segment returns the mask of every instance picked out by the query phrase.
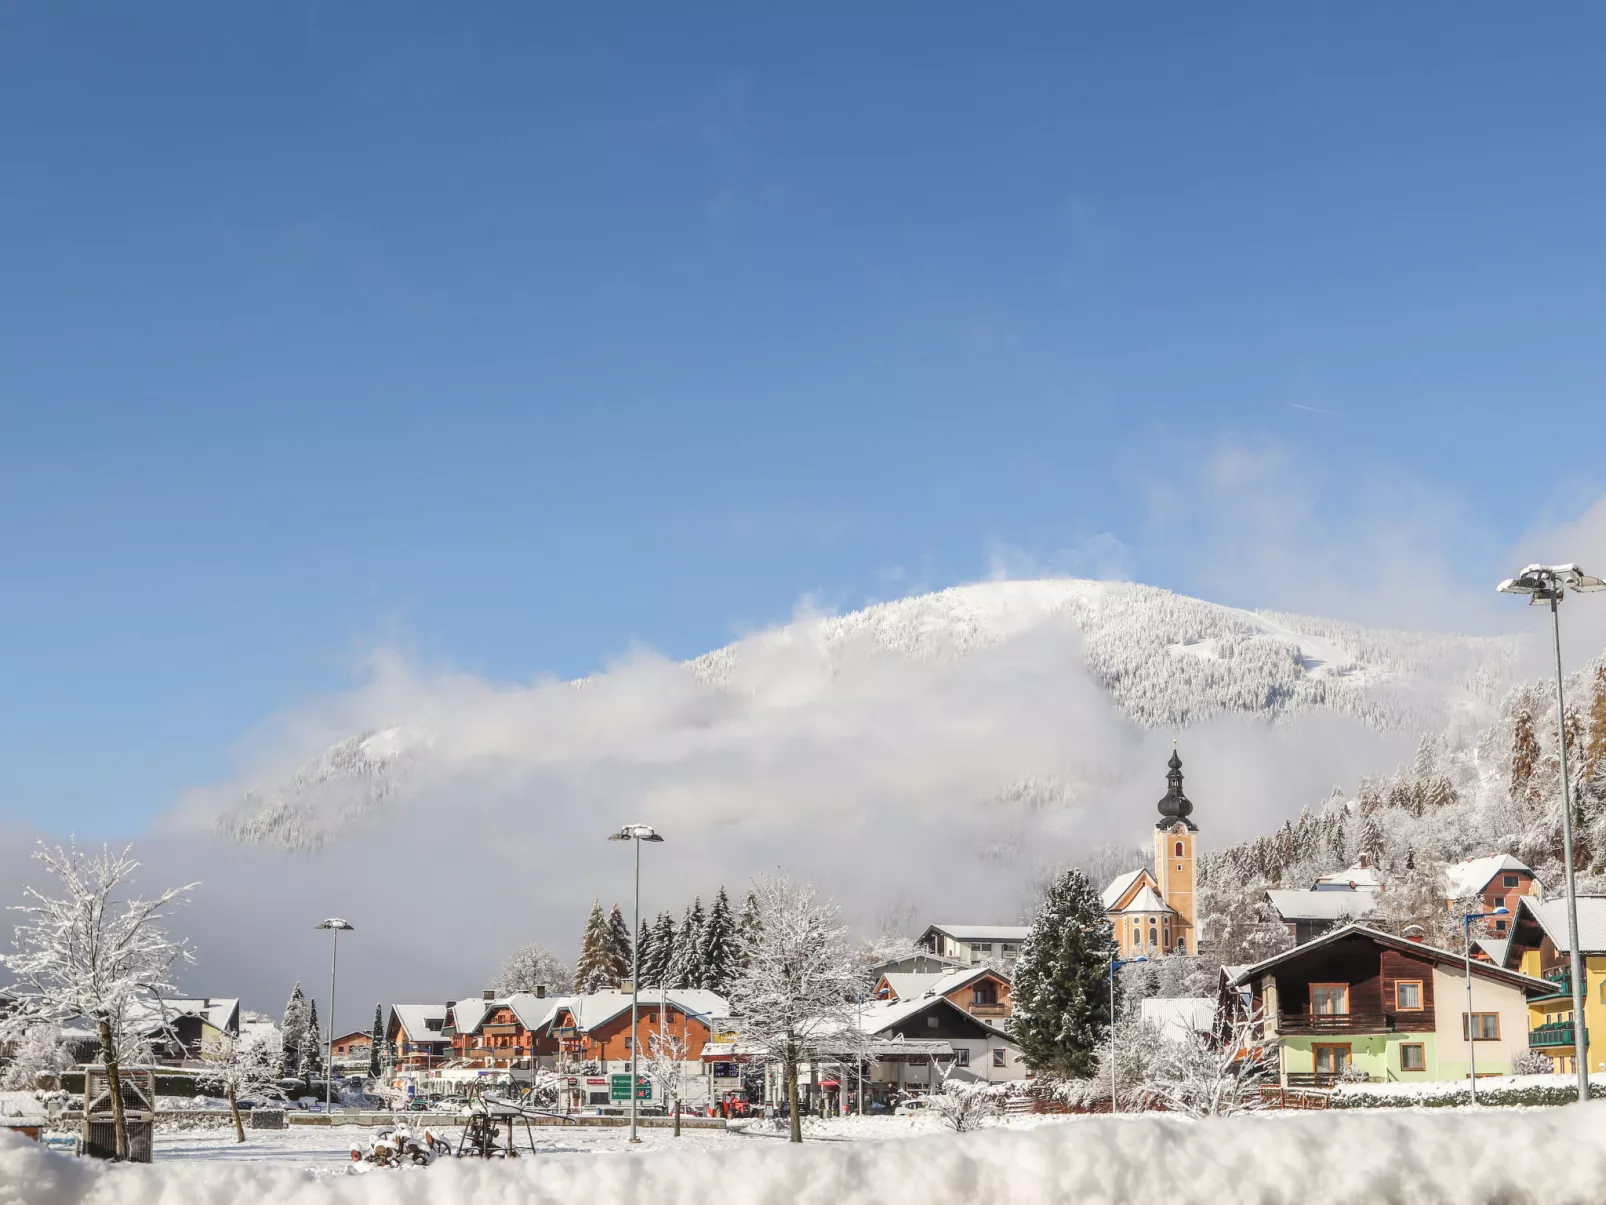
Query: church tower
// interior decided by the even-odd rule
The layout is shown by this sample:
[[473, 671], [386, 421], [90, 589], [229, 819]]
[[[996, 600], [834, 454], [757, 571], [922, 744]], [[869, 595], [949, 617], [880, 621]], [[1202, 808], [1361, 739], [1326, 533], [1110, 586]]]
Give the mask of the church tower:
[[1168, 792], [1159, 802], [1158, 807], [1161, 817], [1156, 826], [1154, 867], [1160, 896], [1176, 913], [1168, 951], [1196, 955], [1198, 951], [1196, 930], [1195, 861], [1196, 826], [1189, 818], [1194, 807], [1183, 792], [1182, 763], [1174, 748], [1168, 763]]

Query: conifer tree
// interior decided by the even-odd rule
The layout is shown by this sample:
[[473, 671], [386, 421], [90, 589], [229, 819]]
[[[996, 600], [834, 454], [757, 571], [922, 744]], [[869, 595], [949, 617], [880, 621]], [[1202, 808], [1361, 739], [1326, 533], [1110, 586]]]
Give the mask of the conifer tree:
[[320, 1023], [319, 1023], [315, 999], [310, 999], [308, 1008], [306, 1037], [301, 1048], [299, 1074], [310, 1093], [314, 1081], [321, 1081], [324, 1074], [324, 1062]]
[[1606, 763], [1606, 663], [1601, 663], [1595, 669], [1591, 705], [1589, 711], [1588, 733], [1583, 756], [1583, 776], [1587, 782], [1595, 778], [1599, 769]]
[[633, 944], [629, 926], [623, 917], [621, 909], [617, 903], [611, 909], [608, 919], [607, 950], [608, 967], [611, 983], [618, 985], [631, 978], [633, 969]]
[[723, 995], [728, 995], [730, 987], [739, 968], [735, 926], [726, 890], [721, 886], [716, 895], [701, 934], [700, 962], [702, 973], [702, 987]]
[[301, 984], [297, 982], [285, 1009], [282, 1024], [282, 1042], [283, 1074], [287, 1078], [300, 1076], [303, 1047], [307, 1044], [307, 1003]]
[[580, 953], [575, 972], [575, 987], [577, 992], [586, 993], [598, 991], [608, 980], [610, 973], [608, 921], [598, 901], [594, 900], [584, 931]]
[[646, 983], [660, 987], [668, 987], [676, 939], [676, 929], [673, 917], [669, 911], [665, 910], [660, 912], [653, 929], [650, 969], [644, 961], [642, 974]]
[[369, 1075], [377, 1080], [382, 1074], [381, 1052], [385, 1037], [385, 1032], [382, 1014], [382, 1008], [381, 1004], [376, 1004], [374, 1020], [371, 1035], [369, 1069]]
[[676, 935], [674, 951], [666, 987], [697, 988], [702, 986], [702, 969], [700, 961], [700, 942], [703, 923], [703, 912], [699, 897], [693, 906], [687, 908], [680, 928]]
[[1525, 708], [1518, 712], [1514, 722], [1510, 787], [1510, 796], [1512, 802], [1538, 803], [1539, 794], [1534, 779], [1541, 755], [1531, 712]]
[[1374, 866], [1382, 866], [1385, 842], [1383, 831], [1376, 812], [1368, 814], [1363, 820], [1358, 845], [1358, 853], [1367, 856]]
[[1023, 946], [1015, 971], [1013, 991], [1014, 1035], [1030, 1068], [1077, 1079], [1089, 1076], [1096, 1066], [1096, 1051], [1110, 1027], [1108, 964], [1114, 949], [1113, 934], [1099, 897], [1082, 872], [1074, 869], [1063, 872], [1048, 890]]
[[743, 908], [736, 924], [739, 966], [745, 969], [749, 964], [749, 950], [758, 937], [761, 924], [759, 904], [755, 888], [750, 888], [744, 901]]
[[653, 947], [654, 931], [651, 921], [647, 918], [643, 918], [639, 926], [636, 945], [637, 959], [641, 981], [638, 987], [644, 987], [655, 982], [651, 977], [654, 953]]

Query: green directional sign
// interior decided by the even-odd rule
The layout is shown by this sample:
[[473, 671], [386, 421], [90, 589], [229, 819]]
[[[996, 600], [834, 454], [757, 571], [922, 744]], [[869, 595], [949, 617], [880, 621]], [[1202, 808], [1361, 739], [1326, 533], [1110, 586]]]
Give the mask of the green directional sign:
[[[610, 1102], [628, 1102], [630, 1098], [630, 1074], [614, 1074], [610, 1076]], [[651, 1082], [646, 1076], [637, 1077], [636, 1099], [641, 1100], [652, 1100]]]

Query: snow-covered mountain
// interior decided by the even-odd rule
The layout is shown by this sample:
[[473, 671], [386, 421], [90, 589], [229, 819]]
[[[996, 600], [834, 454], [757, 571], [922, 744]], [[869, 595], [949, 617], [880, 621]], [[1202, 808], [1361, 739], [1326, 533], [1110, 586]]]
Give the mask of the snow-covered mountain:
[[[918, 707], [933, 682], [1014, 644], [1024, 655], [1010, 664], [1023, 681], [1044, 664], [1086, 690], [1089, 678], [1121, 714], [1142, 728], [1178, 730], [1227, 714], [1262, 716], [1276, 723], [1315, 709], [1352, 717], [1379, 733], [1433, 731], [1459, 715], [1485, 721], [1510, 683], [1519, 647], [1515, 639], [1372, 630], [1337, 621], [1225, 607], [1142, 585], [1058, 579], [979, 583], [873, 606], [842, 616], [801, 618], [677, 665], [662, 665], [651, 679], [652, 704], [618, 686], [619, 669], [570, 685], [575, 689], [481, 687], [473, 694], [390, 715], [385, 725], [340, 742], [286, 780], [247, 791], [218, 821], [219, 830], [245, 842], [307, 849], [364, 824], [442, 759], [518, 760], [544, 768], [567, 759], [667, 761], [696, 748], [710, 729], [740, 730], [761, 716], [767, 740], [784, 739], [788, 718], [807, 705], [810, 724], [836, 707], [841, 684], [874, 676], [911, 679], [908, 707]], [[1011, 800], [1038, 769], [1010, 766], [987, 791], [995, 798]], [[1034, 797], [1066, 790], [1051, 780], [1026, 792]], [[617, 696], [619, 705], [607, 712], [584, 705]], [[1031, 706], [1024, 693], [1013, 708]]]

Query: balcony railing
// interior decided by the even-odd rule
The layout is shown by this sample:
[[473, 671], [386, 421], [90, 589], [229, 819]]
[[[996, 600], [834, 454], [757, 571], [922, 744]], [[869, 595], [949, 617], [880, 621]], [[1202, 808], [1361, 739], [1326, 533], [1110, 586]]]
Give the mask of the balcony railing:
[[1377, 1012], [1364, 1012], [1329, 1014], [1288, 1011], [1280, 1011], [1277, 1024], [1279, 1033], [1316, 1033], [1392, 1032], [1396, 1028], [1394, 1015]]
[[1542, 972], [1542, 978], [1554, 985], [1554, 994], [1558, 996], [1570, 996], [1572, 991], [1571, 969], [1563, 967]]
[[1002, 1003], [973, 1003], [968, 1006], [968, 1010], [972, 1015], [984, 1017], [1004, 1017], [1010, 1015], [1010, 1006]]
[[1343, 1072], [1288, 1072], [1285, 1077], [1289, 1088], [1329, 1088], [1340, 1082], [1375, 1082], [1376, 1077], [1369, 1076], [1363, 1077], [1348, 1076]]
[[1538, 1026], [1529, 1031], [1529, 1048], [1570, 1047], [1575, 1044], [1575, 1027], [1573, 1022], [1553, 1022]]

